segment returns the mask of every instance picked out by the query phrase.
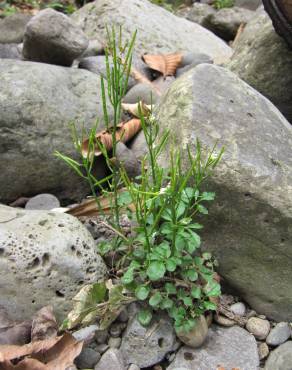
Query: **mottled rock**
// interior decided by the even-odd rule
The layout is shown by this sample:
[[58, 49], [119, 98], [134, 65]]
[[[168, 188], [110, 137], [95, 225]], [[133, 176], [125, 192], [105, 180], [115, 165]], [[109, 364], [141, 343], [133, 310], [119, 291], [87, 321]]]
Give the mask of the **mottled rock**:
[[223, 158], [213, 174], [205, 184], [205, 189], [216, 192], [216, 200], [209, 205], [209, 217], [204, 219], [204, 227], [201, 234], [204, 248], [214, 254], [219, 262], [219, 273], [247, 302], [254, 309], [276, 320], [292, 320], [291, 306], [292, 302], [292, 252], [291, 248], [292, 236], [290, 231], [292, 219], [292, 158], [290, 154], [292, 145], [292, 128], [275, 106], [259, 93], [241, 80], [234, 74], [224, 68], [209, 64], [200, 64], [175, 81], [154, 111], [162, 132], [166, 129], [170, 129], [170, 140], [161, 157], [161, 165], [169, 165], [169, 155], [172, 145], [181, 149], [183, 167], [188, 169], [187, 144], [194, 150], [198, 138], [203, 148], [212, 148], [218, 140], [217, 153], [221, 146], [226, 146]]
[[261, 319], [261, 318], [254, 317], [247, 320], [246, 329], [251, 333], [258, 339], [261, 340], [265, 339], [268, 335], [270, 331], [270, 324], [268, 320]]
[[62, 319], [72, 307], [71, 298], [76, 295], [84, 284], [94, 282], [106, 275], [106, 266], [96, 251], [94, 240], [84, 226], [75, 218], [68, 215], [42, 211], [31, 211], [16, 209], [0, 205], [0, 305], [4, 307], [13, 319], [22, 319], [31, 318], [36, 311], [50, 303], [58, 319]]
[[17, 13], [10, 16], [0, 19], [0, 43], [6, 44], [15, 43], [17, 44], [22, 42], [26, 25], [32, 17], [30, 14], [21, 13]]
[[258, 347], [259, 359], [261, 360], [267, 358], [269, 354], [269, 348], [267, 344], [265, 343], [260, 343], [260, 345]]
[[291, 72], [292, 68], [292, 52], [289, 48], [286, 43], [274, 30], [271, 20], [265, 12], [262, 10], [257, 12], [255, 17], [248, 23], [236, 44], [234, 54], [227, 66], [241, 78], [273, 102], [275, 105], [291, 123], [292, 119], [292, 76]]
[[75, 363], [79, 369], [90, 369], [94, 368], [96, 364], [97, 364], [101, 357], [100, 353], [90, 348], [85, 347], [85, 348], [82, 349], [82, 351], [79, 356], [75, 359]]
[[110, 337], [108, 343], [109, 347], [112, 348], [119, 349], [121, 344], [121, 341], [122, 339], [118, 337], [114, 338], [116, 337]]
[[84, 52], [88, 46], [88, 40], [80, 28], [78, 28], [70, 18], [63, 14], [52, 9], [48, 8], [37, 13], [27, 24], [24, 36], [23, 45], [23, 55], [25, 59], [38, 62], [61, 65], [64, 66], [71, 66], [74, 60]]
[[195, 349], [185, 346], [180, 349], [176, 355], [175, 359], [167, 369], [168, 370], [199, 370], [212, 370], [221, 367], [228, 369], [236, 368], [252, 370], [257, 370], [259, 365], [259, 360], [256, 342], [253, 336], [243, 329], [237, 326], [230, 328], [221, 328], [213, 325], [209, 330], [208, 336], [206, 341], [201, 348]]
[[92, 39], [94, 40], [89, 40], [88, 46], [86, 50], [83, 52], [82, 57], [88, 57], [93, 56], [104, 55], [105, 53], [104, 45], [98, 40], [96, 39]]
[[194, 23], [174, 15], [161, 7], [159, 7], [146, 0], [99, 0], [86, 5], [74, 13], [71, 18], [83, 29], [85, 33], [90, 39], [97, 38], [106, 44], [106, 29], [105, 25], [122, 25], [124, 38], [129, 39], [137, 29], [137, 38], [135, 44], [135, 51], [137, 54], [174, 52], [178, 51], [187, 52], [197, 52], [204, 53], [213, 58], [218, 57], [229, 57], [232, 53], [231, 49], [221, 40], [209, 31]]
[[236, 302], [238, 303], [235, 303], [230, 306], [230, 310], [236, 315], [240, 316], [244, 316], [246, 312], [246, 308], [244, 303], [240, 302]]
[[49, 210], [60, 207], [60, 203], [58, 199], [54, 195], [50, 194], [40, 194], [29, 199], [25, 206], [25, 209], [30, 210]]
[[[171, 351], [175, 343], [175, 335], [172, 323], [168, 317], [155, 315], [157, 316], [148, 327], [143, 327], [135, 317], [130, 321], [127, 328], [124, 333], [120, 349], [126, 364], [128, 365], [132, 363], [137, 365], [142, 368], [153, 366], [162, 360], [167, 353]], [[144, 340], [146, 336], [148, 340]]]
[[100, 360], [95, 367], [94, 370], [126, 370], [121, 353], [119, 350], [115, 349], [109, 349], [109, 350], [105, 352], [102, 356]]
[[91, 342], [95, 335], [98, 329], [98, 326], [96, 325], [91, 325], [80, 329], [72, 334], [77, 341], [83, 341], [86, 343], [87, 343]]
[[292, 362], [292, 341], [289, 341], [281, 345], [276, 349], [271, 352], [270, 355], [267, 360], [264, 370], [291, 370]]
[[276, 325], [270, 332], [267, 338], [266, 339], [266, 343], [271, 346], [277, 346], [285, 342], [290, 338], [291, 334], [291, 329], [290, 325], [286, 322], [281, 322]]
[[[6, 60], [0, 60], [0, 77], [1, 83], [0, 106], [0, 170], [1, 174], [0, 183], [0, 202], [9, 203], [22, 196], [30, 196], [42, 193], [51, 193], [55, 195], [61, 200], [79, 200], [83, 198], [90, 192], [87, 184], [70, 168], [61, 160], [54, 156], [54, 151], [60, 151], [74, 159], [79, 158], [73, 145], [70, 127], [70, 122], [75, 124], [78, 134], [81, 135], [82, 127], [88, 130], [93, 127], [98, 116], [100, 123], [99, 127], [103, 128], [100, 80], [98, 78], [94, 79], [89, 71], [72, 69], [40, 63]], [[95, 171], [97, 177], [102, 178], [108, 174], [104, 160], [97, 160]], [[109, 110], [110, 120], [113, 112]]]
[[193, 348], [197, 348], [201, 346], [203, 344], [207, 337], [208, 331], [208, 327], [207, 322], [204, 316], [202, 315], [196, 320], [196, 324], [192, 330], [186, 333], [187, 332], [180, 332], [176, 331], [176, 333], [178, 337], [184, 344]]

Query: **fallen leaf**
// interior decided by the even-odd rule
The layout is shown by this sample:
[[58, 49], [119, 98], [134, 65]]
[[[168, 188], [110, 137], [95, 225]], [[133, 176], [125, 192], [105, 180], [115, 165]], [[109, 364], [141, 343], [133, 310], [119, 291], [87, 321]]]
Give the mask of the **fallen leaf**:
[[36, 341], [43, 340], [57, 336], [58, 329], [58, 325], [55, 317], [53, 313], [53, 309], [52, 306], [47, 306], [42, 308], [42, 309], [38, 311], [33, 319], [31, 333], [31, 342]]
[[[120, 123], [117, 127], [116, 136], [116, 140], [125, 143], [138, 133], [141, 129], [141, 120], [134, 118], [129, 121]], [[112, 150], [112, 134], [109, 130], [104, 130], [97, 133], [95, 138], [98, 143], [95, 144], [94, 153], [95, 156], [100, 156], [102, 153], [98, 144], [99, 143], [103, 145], [107, 151]], [[89, 139], [86, 139], [82, 144], [82, 154], [85, 159], [88, 155], [89, 147], [88, 149], [89, 143]]]
[[[129, 104], [123, 103], [122, 105], [122, 109], [127, 112], [131, 114], [135, 117], [139, 118], [140, 116], [140, 112], [141, 110], [141, 114], [145, 117], [147, 117], [150, 115], [151, 111], [153, 108], [154, 107], [150, 105], [146, 105], [143, 101], [139, 101], [138, 103], [133, 104]], [[140, 104], [140, 108], [139, 110], [139, 106]]]
[[143, 61], [151, 68], [157, 71], [161, 72], [164, 77], [169, 76], [174, 76], [176, 72], [177, 69], [181, 63], [182, 59], [182, 54], [180, 53], [176, 53], [172, 54], [166, 54], [156, 55], [144, 54], [142, 57]]

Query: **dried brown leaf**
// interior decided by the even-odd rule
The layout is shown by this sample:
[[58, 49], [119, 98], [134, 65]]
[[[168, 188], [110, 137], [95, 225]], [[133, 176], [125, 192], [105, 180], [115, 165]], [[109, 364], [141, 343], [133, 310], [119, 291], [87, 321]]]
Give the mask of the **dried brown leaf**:
[[[134, 118], [129, 121], [120, 123], [117, 127], [116, 136], [116, 140], [125, 143], [138, 133], [141, 129], [141, 120]], [[104, 145], [107, 151], [112, 149], [112, 133], [107, 130], [102, 131], [97, 133], [95, 138], [97, 142]], [[87, 158], [89, 147], [88, 149], [89, 143], [89, 139], [86, 139], [82, 144], [82, 155]], [[99, 156], [103, 153], [100, 150], [99, 146], [96, 142], [94, 153], [95, 156]]]
[[161, 72], [164, 77], [169, 76], [174, 76], [176, 72], [177, 69], [181, 63], [182, 59], [182, 54], [180, 53], [176, 53], [172, 54], [166, 54], [156, 55], [144, 54], [142, 57], [143, 61], [151, 68], [157, 71]]
[[147, 84], [147, 85], [151, 86], [151, 87], [160, 97], [161, 93], [161, 92], [158, 87], [153, 84], [144, 74], [140, 72], [136, 69], [133, 67], [131, 67], [131, 69], [130, 73], [133, 78], [138, 82]]
[[[122, 109], [127, 112], [138, 118], [140, 117], [140, 111], [144, 117], [148, 117], [151, 112], [151, 109], [154, 107], [150, 105], [146, 105], [143, 101], [139, 101], [138, 103], [133, 104], [129, 104], [123, 103], [122, 105]], [[140, 105], [140, 109], [139, 108]]]
[[57, 336], [58, 329], [58, 325], [55, 317], [53, 313], [53, 309], [52, 306], [47, 306], [42, 308], [42, 309], [38, 311], [33, 319], [31, 333], [31, 342], [36, 341], [43, 340]]

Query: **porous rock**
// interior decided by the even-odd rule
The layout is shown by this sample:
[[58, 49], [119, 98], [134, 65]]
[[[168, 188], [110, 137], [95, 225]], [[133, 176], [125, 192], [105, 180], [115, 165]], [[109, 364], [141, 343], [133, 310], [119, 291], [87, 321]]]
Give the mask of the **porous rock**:
[[79, 290], [84, 284], [94, 282], [106, 275], [106, 267], [102, 259], [97, 253], [94, 241], [84, 226], [75, 218], [69, 215], [43, 211], [27, 211], [0, 205], [0, 212], [0, 305], [5, 308], [13, 319], [22, 319], [31, 318], [37, 310], [49, 304], [53, 306], [57, 318], [62, 319], [72, 307], [71, 298], [76, 295]]

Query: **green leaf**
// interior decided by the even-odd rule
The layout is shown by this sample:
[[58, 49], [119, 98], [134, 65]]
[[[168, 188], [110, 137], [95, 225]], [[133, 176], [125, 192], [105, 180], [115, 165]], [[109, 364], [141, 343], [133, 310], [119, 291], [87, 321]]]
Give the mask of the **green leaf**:
[[198, 205], [197, 206], [197, 210], [201, 213], [207, 215], [208, 213], [208, 209], [202, 205], [200, 204]]
[[136, 270], [134, 269], [139, 269], [141, 266], [139, 262], [135, 260], [132, 260], [129, 266], [129, 269]]
[[172, 218], [170, 209], [165, 209], [162, 213], [161, 217], [165, 220], [168, 221], [172, 221]]
[[166, 283], [165, 285], [165, 289], [168, 294], [176, 294], [176, 288], [174, 284], [170, 283]]
[[191, 296], [196, 299], [200, 299], [201, 297], [201, 288], [199, 287], [193, 287], [191, 290]]
[[160, 232], [165, 235], [170, 234], [174, 233], [173, 232], [173, 226], [171, 222], [165, 222], [161, 225], [160, 230]]
[[202, 258], [206, 261], [206, 260], [210, 260], [212, 258], [212, 254], [210, 253], [205, 252], [205, 253], [202, 254]]
[[207, 310], [216, 310], [217, 308], [216, 304], [213, 304], [215, 303], [209, 301], [205, 301], [204, 304], [204, 308]]
[[156, 292], [150, 299], [149, 302], [150, 306], [155, 307], [159, 306], [159, 305], [162, 300], [162, 296], [160, 292]]
[[128, 205], [132, 203], [132, 199], [131, 194], [127, 191], [123, 191], [125, 192], [121, 192], [118, 196], [118, 205], [120, 206], [124, 206]]
[[150, 292], [150, 288], [147, 286], [142, 286], [144, 285], [137, 287], [135, 291], [135, 293], [136, 297], [140, 300], [145, 300], [148, 296]]
[[192, 306], [193, 305], [192, 298], [188, 296], [184, 298], [183, 301], [185, 306]]
[[193, 229], [202, 229], [203, 227], [201, 224], [197, 223], [193, 223], [187, 226], [189, 227], [186, 228]]
[[134, 270], [131, 268], [129, 268], [123, 276], [122, 275], [121, 282], [126, 285], [131, 283], [132, 281], [133, 283], [134, 277]]
[[198, 278], [198, 273], [193, 269], [189, 269], [191, 270], [187, 270], [186, 274], [187, 278], [191, 281], [196, 281]]
[[203, 192], [200, 197], [201, 200], [209, 201], [213, 201], [215, 198], [215, 193], [213, 192]]
[[162, 278], [164, 275], [166, 271], [166, 269], [164, 263], [160, 261], [155, 261], [151, 262], [147, 270], [147, 274], [151, 281], [156, 281]]
[[163, 309], [168, 309], [172, 307], [174, 303], [171, 299], [167, 298], [164, 298], [160, 304], [160, 308]]
[[138, 317], [138, 320], [142, 326], [148, 326], [150, 324], [152, 317], [152, 312], [150, 310], [146, 309], [141, 309], [138, 314], [137, 319]]
[[189, 187], [185, 188], [182, 192], [182, 196], [181, 198], [184, 202], [189, 203], [192, 199], [194, 195], [194, 189]]
[[186, 206], [184, 202], [179, 202], [179, 203], [176, 209], [176, 216], [178, 220], [184, 213], [186, 209]]
[[219, 283], [218, 283], [214, 280], [211, 281], [210, 280], [204, 288], [204, 291], [208, 297], [217, 297], [221, 295], [221, 288]]
[[169, 259], [166, 262], [166, 267], [167, 271], [172, 272], [174, 272], [175, 271], [177, 266], [176, 259], [177, 258], [173, 257]]

